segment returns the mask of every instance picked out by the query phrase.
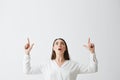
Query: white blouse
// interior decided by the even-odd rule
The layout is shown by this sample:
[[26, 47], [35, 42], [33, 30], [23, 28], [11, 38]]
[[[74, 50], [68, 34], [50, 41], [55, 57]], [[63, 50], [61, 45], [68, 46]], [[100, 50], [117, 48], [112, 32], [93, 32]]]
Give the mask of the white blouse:
[[50, 60], [50, 62], [48, 64], [44, 65], [38, 66], [38, 68], [35, 68], [31, 67], [30, 60], [30, 55], [25, 55], [23, 63], [23, 69], [24, 73], [29, 74], [37, 74], [42, 73], [44, 76], [45, 80], [76, 80], [77, 76], [77, 74], [86, 73], [90, 73], [97, 72], [97, 60], [95, 54], [91, 54], [90, 52], [90, 62], [88, 66], [84, 66], [79, 64], [75, 62], [70, 60], [66, 60], [62, 65], [60, 68], [55, 61], [56, 60]]

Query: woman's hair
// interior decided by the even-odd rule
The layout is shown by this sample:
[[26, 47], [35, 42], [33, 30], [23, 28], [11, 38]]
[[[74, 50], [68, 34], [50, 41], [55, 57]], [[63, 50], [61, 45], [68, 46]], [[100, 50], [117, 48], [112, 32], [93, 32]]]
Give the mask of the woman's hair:
[[[64, 59], [66, 60], [70, 60], [68, 49], [67, 45], [64, 39], [60, 38], [58, 38], [54, 40], [53, 45], [54, 47], [55, 42], [58, 40], [62, 40], [65, 44], [66, 49], [64, 53]], [[52, 47], [52, 51], [51, 60], [57, 59], [56, 58], [56, 54], [54, 50], [53, 49]]]

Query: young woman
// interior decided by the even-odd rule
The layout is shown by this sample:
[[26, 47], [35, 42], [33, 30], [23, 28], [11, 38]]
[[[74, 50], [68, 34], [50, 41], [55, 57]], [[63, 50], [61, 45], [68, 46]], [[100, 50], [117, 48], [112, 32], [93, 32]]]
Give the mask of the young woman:
[[23, 65], [24, 69], [23, 69], [26, 74], [35, 74], [42, 73], [44, 76], [45, 80], [76, 80], [77, 76], [77, 74], [88, 73], [92, 73], [97, 72], [97, 60], [95, 54], [95, 48], [94, 44], [90, 42], [90, 37], [88, 40], [88, 44], [83, 46], [86, 47], [90, 52], [90, 62], [88, 66], [81, 67], [83, 66], [71, 60], [70, 59], [68, 51], [67, 45], [64, 39], [60, 38], [56, 38], [58, 39], [55, 39], [53, 43], [52, 52], [51, 59], [49, 63], [45, 65], [38, 66], [38, 68], [35, 68], [31, 67], [30, 60], [30, 52], [33, 47], [34, 44], [31, 44], [30, 46], [30, 42], [28, 38], [28, 42], [25, 46], [25, 52], [24, 63]]

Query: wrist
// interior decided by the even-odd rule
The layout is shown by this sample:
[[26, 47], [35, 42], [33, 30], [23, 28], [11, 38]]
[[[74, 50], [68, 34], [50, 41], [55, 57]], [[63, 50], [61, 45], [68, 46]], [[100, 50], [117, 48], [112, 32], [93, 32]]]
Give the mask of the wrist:
[[26, 55], [29, 55], [29, 53], [26, 53]]
[[25, 50], [25, 54], [28, 55], [31, 53], [27, 51], [26, 52]]
[[90, 51], [92, 55], [93, 53], [94, 55], [95, 51]]

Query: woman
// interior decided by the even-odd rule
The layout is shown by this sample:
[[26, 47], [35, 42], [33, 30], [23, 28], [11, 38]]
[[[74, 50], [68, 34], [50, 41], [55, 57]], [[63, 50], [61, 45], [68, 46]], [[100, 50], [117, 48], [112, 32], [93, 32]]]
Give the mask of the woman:
[[89, 65], [85, 67], [86, 66], [82, 67], [77, 63], [71, 60], [70, 59], [68, 51], [67, 45], [64, 39], [60, 38], [58, 38], [54, 40], [52, 50], [52, 54], [50, 62], [48, 64], [39, 66], [40, 67], [33, 69], [35, 68], [31, 67], [30, 62], [30, 52], [33, 47], [34, 44], [30, 45], [30, 42], [28, 38], [28, 42], [25, 46], [25, 50], [24, 65], [24, 72], [27, 74], [33, 74], [42, 73], [44, 76], [45, 80], [76, 80], [77, 74], [88, 73], [98, 72], [97, 71], [97, 62], [95, 54], [95, 48], [94, 44], [90, 42], [90, 37], [88, 40], [88, 44], [83, 46], [86, 47], [90, 52], [90, 61]]

